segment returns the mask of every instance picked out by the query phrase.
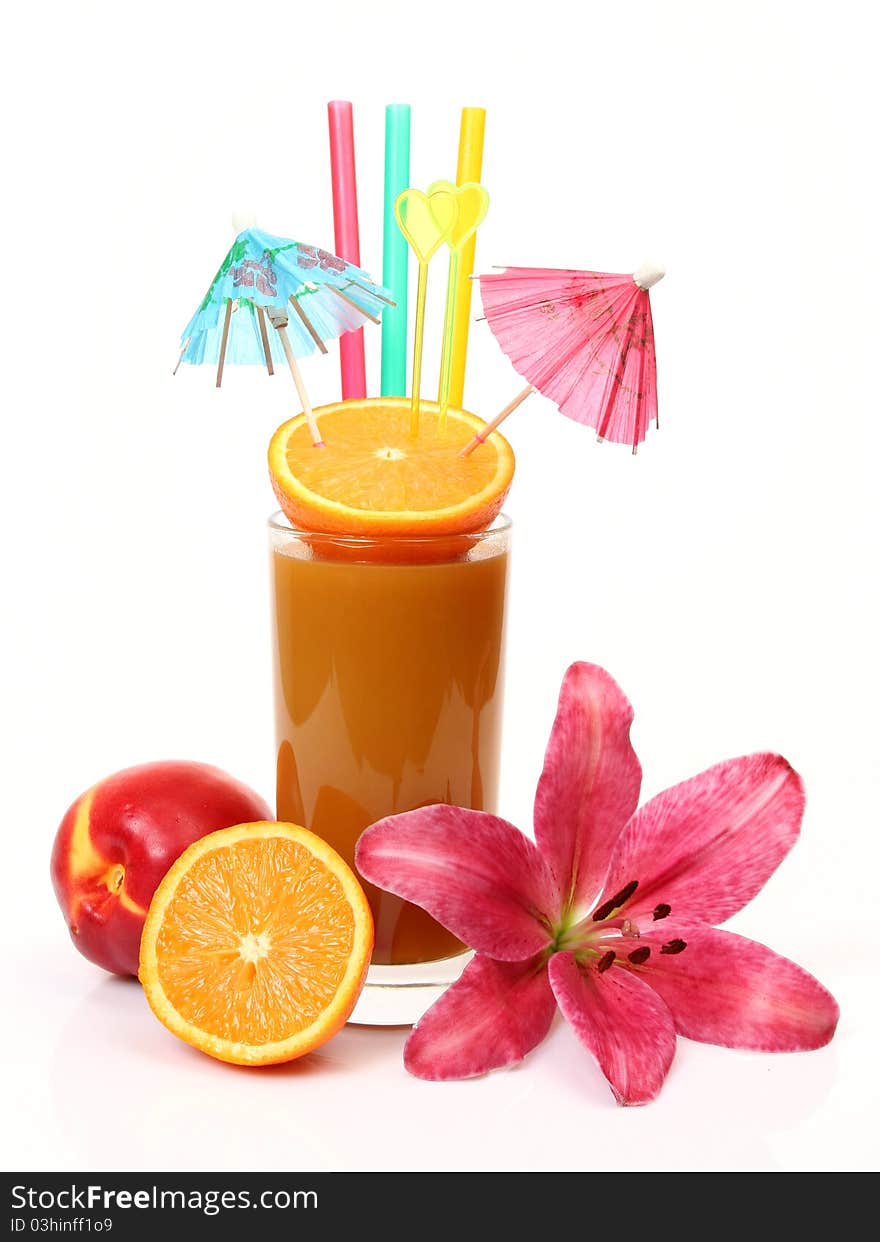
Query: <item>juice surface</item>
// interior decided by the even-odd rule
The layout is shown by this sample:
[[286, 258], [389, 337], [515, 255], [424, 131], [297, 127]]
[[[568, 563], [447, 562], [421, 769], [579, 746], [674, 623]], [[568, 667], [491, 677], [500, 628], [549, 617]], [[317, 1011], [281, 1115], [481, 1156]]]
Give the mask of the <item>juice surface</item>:
[[[303, 824], [328, 841], [353, 867], [355, 843], [363, 829], [381, 817], [437, 802], [495, 811], [500, 747], [504, 602], [508, 555], [505, 550], [479, 559], [460, 559], [428, 564], [359, 562], [302, 555], [302, 544], [272, 552], [276, 620], [277, 810], [279, 819]], [[374, 964], [434, 961], [460, 951], [461, 943], [420, 909], [365, 883], [375, 920]]]

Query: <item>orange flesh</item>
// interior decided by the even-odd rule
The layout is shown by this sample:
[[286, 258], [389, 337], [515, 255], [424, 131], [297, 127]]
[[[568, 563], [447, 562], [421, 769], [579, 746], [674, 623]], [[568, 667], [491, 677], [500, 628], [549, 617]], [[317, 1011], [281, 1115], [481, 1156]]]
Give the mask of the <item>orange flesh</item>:
[[253, 1045], [288, 1039], [307, 1028], [330, 1007], [345, 973], [354, 946], [355, 926], [353, 910], [337, 877], [303, 845], [285, 838], [244, 840], [198, 857], [181, 879], [165, 915], [155, 944], [158, 976], [168, 1000], [185, 1021], [219, 1039]]
[[286, 453], [289, 466], [306, 487], [324, 497], [357, 508], [383, 512], [398, 510], [435, 511], [456, 503], [483, 490], [491, 482], [497, 468], [497, 454], [488, 446], [463, 458], [457, 454], [473, 437], [473, 428], [450, 419], [443, 439], [436, 435], [436, 416], [424, 415], [417, 439], [410, 437], [410, 410], [345, 408], [324, 417], [320, 423], [322, 434], [327, 437], [327, 448], [316, 452], [306, 425], [297, 428], [289, 438]]
[[292, 523], [306, 529], [356, 533], [457, 532], [478, 530], [488, 526], [499, 510], [513, 477], [514, 461], [511, 448], [496, 432], [465, 458], [459, 453], [486, 424], [464, 412], [450, 409], [444, 431], [438, 432], [438, 409], [434, 403], [422, 403], [417, 436], [412, 436], [410, 402], [387, 397], [332, 405], [315, 411], [324, 447], [315, 447], [303, 416], [295, 417], [276, 431], [269, 449], [270, 470], [278, 499]]

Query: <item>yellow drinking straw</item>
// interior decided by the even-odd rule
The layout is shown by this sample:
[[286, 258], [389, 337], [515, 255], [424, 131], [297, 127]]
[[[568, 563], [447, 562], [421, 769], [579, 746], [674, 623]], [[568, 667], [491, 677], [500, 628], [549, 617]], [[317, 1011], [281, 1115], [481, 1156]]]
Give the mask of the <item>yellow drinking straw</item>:
[[440, 188], [429, 195], [410, 187], [399, 195], [395, 204], [395, 212], [400, 229], [418, 260], [417, 298], [413, 353], [413, 368], [411, 410], [411, 433], [414, 437], [418, 432], [421, 374], [428, 271], [429, 262], [438, 249], [450, 236], [455, 225], [458, 212], [458, 203], [454, 194]]
[[437, 181], [428, 189], [429, 201], [432, 194], [445, 191], [455, 197], [458, 207], [456, 223], [447, 241], [450, 252], [438, 399], [439, 411], [437, 432], [441, 435], [445, 432], [447, 414], [450, 398], [455, 311], [461, 267], [461, 257], [464, 250], [472, 241], [488, 210], [489, 196], [484, 187], [475, 183], [466, 183], [457, 187], [446, 181]]
[[[460, 259], [453, 317], [451, 375], [449, 396], [451, 405], [460, 409], [463, 404], [464, 383], [471, 299], [471, 277], [474, 267], [476, 237], [472, 236], [463, 248]], [[485, 119], [485, 108], [467, 107], [462, 110], [456, 181], [459, 186], [481, 182]]]

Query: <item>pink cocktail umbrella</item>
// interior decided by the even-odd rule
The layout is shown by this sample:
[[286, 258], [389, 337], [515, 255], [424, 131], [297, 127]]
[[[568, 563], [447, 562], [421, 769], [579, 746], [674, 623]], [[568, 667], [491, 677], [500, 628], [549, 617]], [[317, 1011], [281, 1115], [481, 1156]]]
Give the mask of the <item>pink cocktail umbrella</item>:
[[663, 270], [646, 264], [634, 274], [614, 274], [572, 270], [511, 267], [479, 278], [485, 317], [499, 344], [528, 384], [462, 452], [471, 453], [526, 397], [536, 390], [554, 401], [564, 415], [596, 429], [598, 439], [631, 444], [635, 454], [651, 421], [657, 422], [656, 366], [649, 289], [663, 277]]

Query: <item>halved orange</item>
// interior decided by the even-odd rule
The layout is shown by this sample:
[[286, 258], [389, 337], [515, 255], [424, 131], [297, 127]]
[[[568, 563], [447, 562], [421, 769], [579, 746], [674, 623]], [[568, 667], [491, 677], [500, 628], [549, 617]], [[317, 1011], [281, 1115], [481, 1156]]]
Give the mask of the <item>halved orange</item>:
[[319, 1047], [345, 1024], [361, 990], [373, 945], [373, 920], [364, 892], [350, 868], [330, 846], [306, 829], [292, 824], [260, 821], [217, 831], [195, 842], [176, 860], [152, 898], [141, 941], [139, 976], [153, 1012], [171, 1032], [212, 1057], [239, 1065], [261, 1065], [293, 1060]]
[[459, 453], [487, 424], [467, 412], [450, 408], [444, 430], [439, 432], [437, 403], [421, 402], [417, 435], [411, 433], [411, 401], [400, 398], [373, 398], [330, 405], [314, 410], [325, 446], [314, 446], [303, 414], [288, 421], [277, 430], [269, 446], [269, 464], [273, 487], [283, 512], [295, 527], [311, 531], [373, 536], [410, 536], [469, 533], [487, 528], [499, 512], [511, 484], [515, 464], [513, 450], [497, 431], [465, 458]]

